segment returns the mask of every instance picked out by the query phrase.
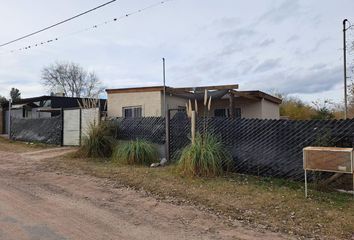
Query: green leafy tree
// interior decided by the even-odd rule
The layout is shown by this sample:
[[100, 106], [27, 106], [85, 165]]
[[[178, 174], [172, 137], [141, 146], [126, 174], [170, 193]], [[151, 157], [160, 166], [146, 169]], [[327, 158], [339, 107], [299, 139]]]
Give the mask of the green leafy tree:
[[322, 108], [318, 110], [314, 116], [312, 116], [312, 119], [323, 120], [330, 120], [335, 118], [335, 115], [334, 114], [330, 109], [326, 108]]
[[280, 115], [295, 120], [305, 120], [312, 119], [312, 116], [315, 115], [316, 110], [311, 106], [300, 99], [295, 97], [291, 97], [283, 96], [282, 98], [283, 100], [281, 105], [280, 106]]
[[10, 97], [12, 100], [14, 102], [21, 99], [21, 94], [19, 89], [15, 88], [11, 88], [10, 95]]
[[4, 97], [0, 95], [0, 109], [2, 105], [7, 102], [7, 99]]
[[330, 120], [335, 118], [335, 112], [334, 107], [333, 109], [334, 104], [332, 101], [328, 100], [321, 101], [317, 100], [319, 101], [314, 101], [313, 104], [315, 107], [316, 111], [314, 115], [313, 114], [312, 119], [325, 120]]

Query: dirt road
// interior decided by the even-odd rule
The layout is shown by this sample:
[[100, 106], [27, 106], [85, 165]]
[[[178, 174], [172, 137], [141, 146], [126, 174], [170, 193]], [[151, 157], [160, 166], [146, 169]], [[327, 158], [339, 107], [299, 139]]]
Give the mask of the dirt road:
[[71, 175], [58, 172], [48, 172], [40, 167], [47, 158], [52, 158], [73, 150], [64, 148], [58, 149], [34, 150], [23, 153], [16, 153], [12, 151], [2, 151], [0, 145], [0, 240], [72, 240], [147, 239], [276, 239], [288, 239], [288, 237], [268, 232], [260, 232], [247, 228], [236, 221], [230, 222], [222, 218], [187, 205], [178, 206], [171, 203], [159, 201], [146, 193], [128, 189], [107, 180], [95, 178], [87, 175]]

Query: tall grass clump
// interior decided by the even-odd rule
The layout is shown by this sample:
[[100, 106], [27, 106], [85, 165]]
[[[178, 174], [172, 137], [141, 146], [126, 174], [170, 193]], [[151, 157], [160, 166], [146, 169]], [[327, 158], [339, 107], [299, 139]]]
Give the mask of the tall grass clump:
[[98, 123], [94, 123], [90, 125], [88, 131], [87, 136], [84, 137], [81, 146], [79, 153], [84, 155], [86, 157], [101, 158], [110, 157], [112, 154], [114, 142], [112, 135], [112, 127], [109, 123], [105, 122]]
[[115, 150], [112, 157], [113, 161], [124, 164], [133, 165], [149, 165], [154, 162], [158, 161], [159, 155], [157, 150], [155, 146], [149, 142], [145, 140], [138, 139], [138, 140], [128, 142], [124, 143], [118, 145]]
[[214, 177], [222, 175], [231, 168], [232, 158], [229, 152], [225, 150], [222, 144], [214, 135], [207, 133], [202, 135], [197, 133], [195, 140], [193, 145], [193, 143], [183, 149], [180, 155], [177, 165], [177, 171], [183, 175], [187, 176], [210, 177]]

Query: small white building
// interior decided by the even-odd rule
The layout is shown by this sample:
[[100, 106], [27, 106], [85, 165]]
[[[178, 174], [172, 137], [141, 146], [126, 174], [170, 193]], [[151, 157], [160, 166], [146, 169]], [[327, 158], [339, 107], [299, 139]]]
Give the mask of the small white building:
[[[283, 100], [276, 97], [260, 91], [237, 91], [238, 85], [224, 85], [222, 86], [212, 86], [192, 88], [178, 88], [166, 87], [166, 101], [167, 109], [185, 109], [189, 100], [197, 101], [198, 109], [203, 109], [204, 90], [208, 90], [208, 96], [212, 96], [211, 116], [220, 117], [245, 118], [270, 119], [280, 119], [279, 106]], [[128, 117], [126, 118], [142, 117], [163, 116], [164, 108], [164, 86], [155, 86], [153, 87], [141, 87], [131, 88], [109, 89], [106, 90], [108, 96], [107, 103], [107, 113], [109, 117]]]

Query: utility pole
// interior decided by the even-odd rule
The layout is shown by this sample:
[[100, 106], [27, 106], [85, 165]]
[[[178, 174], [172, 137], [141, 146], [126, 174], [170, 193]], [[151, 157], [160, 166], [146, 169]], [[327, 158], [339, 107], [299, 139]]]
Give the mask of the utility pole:
[[343, 47], [344, 65], [344, 103], [345, 107], [344, 112], [344, 119], [347, 119], [347, 115], [348, 111], [347, 106], [347, 78], [346, 61], [346, 30], [349, 28], [346, 28], [346, 23], [349, 20], [345, 19], [343, 21]]
[[166, 160], [169, 161], [169, 123], [169, 114], [167, 109], [166, 96], [166, 68], [165, 64], [166, 62], [164, 57], [163, 60], [163, 88], [164, 94], [163, 92], [164, 115], [163, 115], [165, 118], [165, 150]]
[[11, 138], [11, 113], [12, 103], [12, 99], [10, 96], [9, 102], [8, 117], [8, 134], [10, 140]]
[[163, 60], [163, 83], [164, 97], [164, 101], [163, 99], [164, 105], [164, 115], [166, 118], [166, 112], [167, 114], [166, 107], [167, 109], [166, 102], [166, 77], [165, 62], [165, 58], [161, 59]]

